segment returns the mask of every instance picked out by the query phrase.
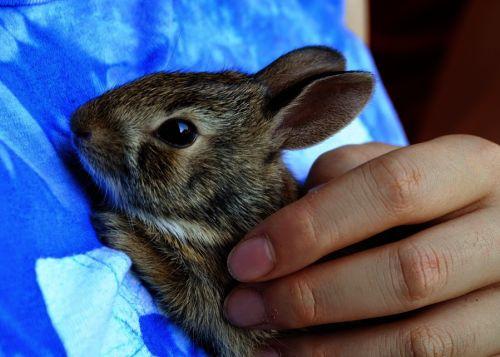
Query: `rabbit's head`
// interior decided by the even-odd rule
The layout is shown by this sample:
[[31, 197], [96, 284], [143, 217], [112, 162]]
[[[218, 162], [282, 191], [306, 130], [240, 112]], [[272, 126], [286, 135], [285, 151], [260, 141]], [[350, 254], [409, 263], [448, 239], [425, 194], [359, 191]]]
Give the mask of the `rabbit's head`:
[[76, 148], [84, 165], [98, 184], [108, 195], [110, 204], [132, 215], [172, 221], [207, 222], [224, 226], [239, 225], [249, 228], [264, 216], [279, 208], [286, 172], [281, 160], [281, 150], [303, 148], [322, 141], [349, 123], [361, 110], [371, 95], [373, 84], [372, 76], [365, 72], [345, 72], [345, 61], [339, 53], [325, 47], [307, 47], [287, 53], [254, 75], [235, 72], [205, 73], [158, 73], [149, 75], [106, 93], [80, 107], [73, 116], [71, 124]]

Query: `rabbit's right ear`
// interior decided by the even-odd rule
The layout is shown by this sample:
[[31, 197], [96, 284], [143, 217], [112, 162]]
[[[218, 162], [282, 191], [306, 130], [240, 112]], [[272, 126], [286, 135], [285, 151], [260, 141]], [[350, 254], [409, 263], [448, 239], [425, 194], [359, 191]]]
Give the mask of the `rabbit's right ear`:
[[342, 54], [339, 52], [324, 46], [311, 46], [297, 49], [283, 55], [255, 74], [256, 78], [265, 84], [271, 96], [274, 96], [295, 85], [310, 78], [327, 73], [344, 72], [346, 67], [346, 61]]
[[366, 72], [346, 72], [344, 59], [340, 53], [325, 47], [307, 47], [290, 52], [279, 58], [253, 76], [267, 88], [266, 110], [273, 116], [274, 128], [274, 136], [280, 146], [285, 149], [294, 149], [306, 147], [322, 141], [345, 126], [358, 115], [370, 97], [373, 87], [373, 76]]

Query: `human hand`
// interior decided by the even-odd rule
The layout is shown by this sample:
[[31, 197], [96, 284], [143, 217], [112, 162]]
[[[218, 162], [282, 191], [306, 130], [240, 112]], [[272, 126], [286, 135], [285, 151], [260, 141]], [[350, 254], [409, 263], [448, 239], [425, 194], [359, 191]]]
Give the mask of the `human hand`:
[[[236, 280], [252, 283], [238, 287], [229, 294], [225, 306], [226, 315], [233, 324], [248, 328], [273, 328], [283, 330], [350, 321], [357, 321], [415, 311], [385, 323], [373, 323], [333, 332], [309, 333], [284, 339], [272, 345], [281, 355], [320, 356], [410, 355], [479, 356], [500, 353], [500, 146], [477, 137], [454, 135], [403, 148], [377, 144], [344, 147], [325, 154], [315, 163], [308, 179], [308, 187], [317, 187], [302, 198], [272, 215], [253, 230], [234, 248], [228, 259], [228, 267]], [[403, 239], [336, 259], [313, 263], [335, 251], [396, 227], [425, 223], [425, 228]]]

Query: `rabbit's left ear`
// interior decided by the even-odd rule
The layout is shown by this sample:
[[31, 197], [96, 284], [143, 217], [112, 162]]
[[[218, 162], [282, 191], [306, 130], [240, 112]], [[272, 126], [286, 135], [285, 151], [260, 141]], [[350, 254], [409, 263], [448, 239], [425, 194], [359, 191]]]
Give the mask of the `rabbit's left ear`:
[[301, 50], [297, 50], [283, 56], [256, 74], [255, 78], [268, 88], [267, 109], [273, 115], [274, 127], [274, 136], [283, 149], [297, 149], [313, 145], [327, 138], [344, 127], [358, 115], [370, 98], [374, 83], [372, 74], [365, 72], [343, 72], [344, 63], [343, 59], [339, 53], [323, 47], [310, 47]]

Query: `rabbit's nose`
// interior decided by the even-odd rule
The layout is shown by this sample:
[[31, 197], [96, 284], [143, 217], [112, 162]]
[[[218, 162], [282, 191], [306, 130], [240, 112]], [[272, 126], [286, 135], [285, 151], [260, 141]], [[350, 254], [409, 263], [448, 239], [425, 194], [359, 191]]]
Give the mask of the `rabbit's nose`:
[[71, 119], [71, 123], [70, 125], [73, 136], [75, 140], [84, 141], [89, 141], [92, 137], [92, 130], [88, 116], [84, 110], [80, 110], [75, 113]]

